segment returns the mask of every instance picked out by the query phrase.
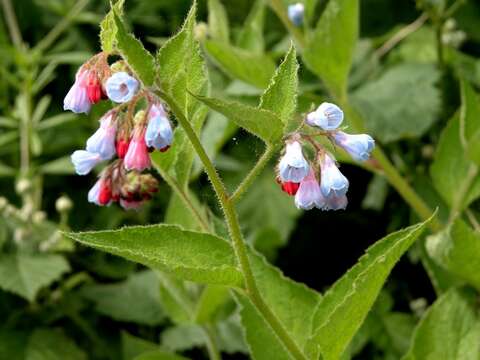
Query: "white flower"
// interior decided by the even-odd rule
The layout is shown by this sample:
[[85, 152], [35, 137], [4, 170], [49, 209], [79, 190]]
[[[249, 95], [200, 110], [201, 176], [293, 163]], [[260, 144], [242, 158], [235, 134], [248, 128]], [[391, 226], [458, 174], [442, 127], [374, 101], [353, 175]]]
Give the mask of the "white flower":
[[370, 136], [366, 134], [350, 135], [345, 133], [341, 131], [334, 134], [334, 139], [337, 144], [350, 154], [353, 159], [359, 161], [366, 161], [369, 157], [371, 152], [375, 146], [374, 139]]
[[71, 160], [75, 168], [76, 173], [79, 175], [85, 175], [89, 173], [98, 163], [102, 161], [100, 154], [96, 153], [92, 153], [85, 150], [76, 150], [71, 156]]
[[87, 88], [87, 81], [88, 71], [80, 69], [76, 75], [76, 79], [74, 83], [67, 94], [64, 99], [64, 110], [70, 110], [75, 113], [88, 113], [91, 107], [91, 103], [88, 97]]
[[108, 160], [112, 158], [116, 153], [115, 142], [116, 128], [116, 124], [114, 120], [114, 115], [111, 111], [106, 114], [100, 120], [100, 126], [94, 134], [87, 140], [86, 149], [88, 152], [101, 154], [100, 155], [103, 160]]
[[130, 101], [137, 91], [140, 83], [136, 79], [125, 72], [117, 72], [107, 79], [105, 87], [106, 87], [107, 97], [108, 95], [109, 99], [117, 103], [124, 103]]
[[327, 154], [325, 154], [320, 164], [321, 168], [321, 185], [320, 185], [322, 193], [327, 198], [332, 195], [336, 196], [340, 196], [345, 195], [348, 190], [349, 184], [348, 180], [340, 171], [336, 165], [334, 160]]
[[316, 126], [321, 128], [324, 130], [329, 131], [337, 129], [343, 121], [344, 116], [343, 112], [337, 105], [325, 102], [324, 101], [315, 111], [308, 114], [306, 119], [306, 123], [311, 126]]
[[286, 150], [285, 154], [281, 159], [278, 166], [279, 170], [279, 175], [282, 182], [293, 182], [298, 183], [302, 181], [307, 175], [309, 171], [309, 165], [303, 155], [301, 145], [298, 141], [294, 141], [286, 144]]

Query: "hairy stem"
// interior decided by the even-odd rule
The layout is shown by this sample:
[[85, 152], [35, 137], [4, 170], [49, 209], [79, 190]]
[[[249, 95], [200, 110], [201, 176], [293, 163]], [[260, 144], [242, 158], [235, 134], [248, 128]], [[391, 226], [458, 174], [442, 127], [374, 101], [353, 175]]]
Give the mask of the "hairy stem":
[[179, 123], [183, 128], [192, 145], [200, 159], [209, 178], [222, 208], [229, 231], [233, 246], [240, 269], [244, 277], [246, 292], [253, 305], [255, 306], [290, 353], [296, 359], [305, 360], [306, 358], [275, 315], [264, 301], [257, 286], [249, 260], [247, 247], [241, 231], [234, 205], [230, 198], [224, 185], [212, 162], [208, 156], [196, 133], [190, 123], [172, 97], [165, 93], [159, 91], [158, 94], [169, 106], [175, 114]]

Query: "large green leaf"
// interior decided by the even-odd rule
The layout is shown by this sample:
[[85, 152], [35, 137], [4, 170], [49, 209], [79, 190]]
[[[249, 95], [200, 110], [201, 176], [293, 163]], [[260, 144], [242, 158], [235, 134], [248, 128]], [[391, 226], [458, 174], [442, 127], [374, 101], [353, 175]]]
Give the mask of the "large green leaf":
[[146, 340], [141, 338], [136, 337], [122, 330], [121, 337], [122, 360], [132, 360], [141, 354], [148, 352], [155, 351], [160, 349], [159, 345]]
[[358, 89], [352, 96], [352, 101], [364, 116], [367, 128], [372, 135], [383, 142], [390, 142], [405, 138], [418, 137], [424, 134], [436, 120], [438, 110], [440, 106], [440, 93], [436, 85], [439, 78], [439, 71], [431, 64], [413, 64], [403, 63], [388, 70], [377, 79], [367, 83]]
[[455, 222], [439, 233], [431, 236], [427, 239], [426, 247], [430, 256], [441, 265], [454, 274], [465, 280], [480, 290], [480, 234], [472, 229], [462, 219], [457, 219]]
[[241, 80], [262, 89], [267, 87], [272, 76], [275, 70], [275, 65], [272, 59], [266, 55], [256, 53], [214, 40], [207, 40], [204, 45], [208, 54], [223, 71], [232, 78]]
[[291, 119], [296, 107], [298, 80], [298, 70], [299, 66], [296, 57], [296, 51], [294, 46], [292, 45], [289, 50], [283, 61], [277, 69], [268, 87], [261, 97], [259, 108], [269, 110], [277, 114], [284, 124], [287, 125]]
[[152, 271], [149, 270], [131, 274], [128, 279], [120, 283], [103, 285], [98, 284], [86, 286], [82, 290], [82, 295], [94, 302], [98, 312], [119, 321], [133, 322], [153, 326], [160, 324], [164, 320], [165, 315], [160, 303], [159, 292], [159, 288], [160, 284], [157, 275]]
[[461, 92], [462, 104], [460, 116], [460, 136], [463, 147], [470, 159], [480, 166], [480, 99], [470, 84], [466, 80], [461, 80]]
[[477, 316], [474, 301], [474, 297], [464, 291], [452, 289], [440, 297], [430, 308], [426, 313], [414, 332], [412, 345], [408, 353], [403, 359], [404, 360], [444, 359], [461, 360], [480, 360], [480, 321]]
[[229, 27], [228, 18], [224, 7], [220, 0], [208, 0], [208, 20], [209, 34], [213, 39], [221, 41], [229, 44]]
[[353, 55], [358, 37], [359, 27], [359, 7], [358, 0], [330, 0], [327, 5], [314, 31], [309, 34], [304, 52], [304, 56], [305, 64], [317, 75], [323, 80], [330, 91], [337, 96], [343, 96], [346, 92], [348, 75], [352, 63]]
[[49, 285], [60, 278], [62, 274], [70, 270], [69, 266], [65, 259], [59, 255], [46, 255], [39, 254], [33, 255], [29, 254], [17, 253], [15, 254], [3, 254], [0, 258], [0, 288], [14, 293], [25, 298], [30, 301], [34, 300], [37, 293], [41, 288]]
[[366, 254], [360, 258], [359, 262], [330, 288], [317, 308], [314, 319], [311, 338], [309, 342], [309, 352], [312, 357], [321, 352], [324, 360], [339, 359], [364, 320], [378, 295], [387, 277], [395, 264], [421, 234], [431, 219], [391, 234], [376, 243], [368, 249]]
[[155, 75], [155, 62], [153, 56], [145, 49], [140, 41], [126, 31], [125, 27], [118, 15], [114, 13], [114, 19], [117, 30], [116, 31], [115, 37], [118, 49], [128, 64], [133, 70], [139, 78], [145, 85], [149, 86], [153, 84]]
[[114, 18], [114, 10], [121, 17], [123, 13], [123, 7], [125, 0], [118, 0], [113, 7], [107, 14], [100, 24], [100, 39], [102, 50], [108, 53], [113, 51], [115, 47], [116, 43], [116, 37], [117, 29], [116, 24]]
[[273, 143], [277, 141], [282, 137], [284, 125], [279, 117], [271, 111], [256, 108], [237, 102], [199, 96], [195, 96], [201, 101], [214, 110], [224, 115], [241, 127], [268, 143]]
[[118, 230], [76, 233], [67, 233], [66, 235], [74, 240], [97, 249], [102, 250], [171, 274], [183, 279], [205, 283], [220, 284], [232, 286], [241, 286], [243, 281], [242, 275], [238, 269], [232, 247], [227, 241], [213, 235], [183, 230], [176, 226], [166, 225], [128, 227]]
[[435, 157], [430, 169], [430, 172], [434, 186], [438, 192], [449, 206], [457, 206], [460, 211], [480, 196], [480, 177], [476, 176], [476, 165], [466, 157], [466, 155], [462, 149], [462, 145], [460, 137], [460, 120], [458, 112], [452, 117], [443, 131], [437, 146]]
[[66, 359], [77, 360], [86, 360], [87, 358], [86, 354], [81, 350], [77, 346], [73, 341], [65, 336], [61, 331], [49, 329], [39, 329], [34, 331], [29, 340], [26, 352], [25, 360], [62, 360]]

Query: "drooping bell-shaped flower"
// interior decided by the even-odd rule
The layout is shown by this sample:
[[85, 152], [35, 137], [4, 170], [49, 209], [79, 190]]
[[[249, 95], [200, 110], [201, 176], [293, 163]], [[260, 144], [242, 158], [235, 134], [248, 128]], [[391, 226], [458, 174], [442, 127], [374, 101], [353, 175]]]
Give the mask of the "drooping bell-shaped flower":
[[139, 81], [125, 72], [117, 72], [107, 79], [105, 86], [108, 98], [113, 101], [117, 103], [124, 103], [130, 101], [137, 91], [139, 87]]
[[306, 159], [304, 158], [301, 145], [298, 141], [294, 141], [290, 142], [287, 142], [286, 147], [285, 153], [281, 159], [278, 166], [280, 180], [283, 182], [292, 182], [299, 183], [307, 176], [310, 167]]
[[322, 194], [326, 197], [333, 196], [340, 196], [345, 195], [348, 190], [349, 182], [347, 178], [341, 173], [336, 164], [334, 160], [329, 154], [324, 154], [324, 155], [320, 163], [321, 171], [321, 190]]
[[288, 16], [292, 23], [297, 26], [301, 26], [303, 22], [305, 8], [303, 3], [296, 3], [288, 6]]
[[71, 160], [75, 168], [76, 173], [79, 175], [85, 175], [89, 173], [98, 163], [102, 161], [101, 155], [97, 153], [93, 153], [85, 150], [76, 150], [71, 156]]
[[153, 104], [148, 114], [148, 124], [145, 135], [145, 140], [148, 147], [152, 147], [160, 151], [168, 149], [171, 144], [173, 137], [173, 133], [171, 125], [166, 113], [161, 104]]
[[347, 205], [348, 201], [346, 195], [342, 195], [338, 196], [331, 194], [330, 196], [326, 198], [325, 204], [323, 208], [323, 210], [336, 210], [345, 209]]
[[129, 147], [130, 141], [130, 140], [122, 138], [118, 138], [116, 142], [116, 151], [118, 158], [123, 159], [124, 159]]
[[135, 170], [142, 171], [146, 169], [151, 167], [151, 162], [150, 157], [148, 152], [148, 148], [145, 141], [145, 128], [137, 128], [134, 133], [133, 137], [130, 142], [129, 146], [124, 159], [124, 165], [127, 170]]
[[308, 174], [301, 182], [295, 196], [295, 203], [296, 207], [300, 209], [309, 210], [316, 206], [319, 210], [323, 208], [325, 204], [325, 199], [321, 192], [319, 183], [312, 168]]
[[321, 128], [324, 130], [329, 131], [337, 129], [342, 122], [344, 117], [343, 111], [336, 105], [330, 103], [324, 102], [314, 111], [308, 114], [306, 119], [306, 123], [311, 126], [316, 126]]
[[81, 68], [80, 68], [76, 75], [76, 79], [74, 83], [68, 92], [64, 99], [64, 110], [69, 110], [75, 113], [89, 113], [91, 106], [91, 102], [88, 96], [87, 89], [87, 80], [89, 72]]
[[115, 142], [115, 138], [117, 126], [115, 120], [115, 113], [111, 111], [103, 116], [100, 120], [100, 127], [96, 131], [87, 141], [86, 150], [93, 153], [98, 153], [103, 160], [108, 160], [112, 158], [116, 153]]
[[86, 81], [87, 94], [89, 101], [93, 104], [98, 103], [103, 97], [104, 99], [104, 95], [101, 82], [96, 71], [89, 71]]
[[97, 205], [102, 206], [109, 205], [112, 200], [112, 191], [110, 182], [108, 179], [100, 178], [90, 190], [88, 194], [88, 201]]
[[374, 139], [370, 136], [366, 134], [362, 134], [354, 135], [347, 134], [341, 131], [339, 131], [334, 134], [334, 139], [337, 145], [341, 147], [350, 154], [353, 159], [359, 161], [366, 161], [369, 157], [372, 150], [374, 149], [375, 145]]
[[99, 198], [100, 188], [100, 184], [101, 180], [99, 179], [89, 191], [88, 194], [88, 202], [93, 203], [100, 206]]

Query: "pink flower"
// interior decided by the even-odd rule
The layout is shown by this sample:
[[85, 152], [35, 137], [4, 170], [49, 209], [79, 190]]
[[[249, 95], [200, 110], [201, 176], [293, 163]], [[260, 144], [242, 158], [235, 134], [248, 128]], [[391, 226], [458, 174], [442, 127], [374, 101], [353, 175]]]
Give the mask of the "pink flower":
[[151, 167], [151, 162], [147, 146], [145, 140], [145, 128], [136, 129], [136, 130], [130, 143], [124, 160], [124, 165], [127, 170], [134, 170], [142, 171], [146, 169]]
[[323, 209], [325, 205], [325, 199], [320, 190], [320, 186], [313, 170], [311, 167], [308, 175], [302, 180], [298, 189], [295, 196], [295, 205], [300, 209], [309, 210], [316, 206], [319, 209]]
[[64, 100], [64, 110], [70, 110], [75, 113], [88, 113], [91, 107], [91, 102], [88, 96], [87, 83], [88, 71], [84, 70], [80, 68], [76, 75], [76, 80], [67, 94]]
[[134, 210], [138, 211], [144, 203], [144, 202], [142, 199], [141, 201], [131, 200], [121, 198], [119, 204], [126, 210]]

